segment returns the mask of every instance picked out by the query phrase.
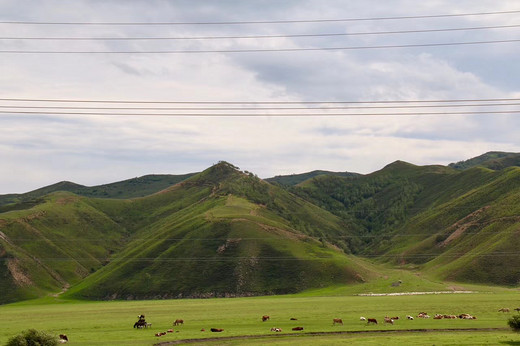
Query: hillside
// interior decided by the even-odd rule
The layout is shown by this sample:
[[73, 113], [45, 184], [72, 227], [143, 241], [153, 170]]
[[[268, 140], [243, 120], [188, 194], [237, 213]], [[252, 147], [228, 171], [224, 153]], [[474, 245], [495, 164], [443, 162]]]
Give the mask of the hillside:
[[[307, 288], [324, 287], [334, 284], [358, 282], [371, 275], [369, 270], [360, 265], [359, 260], [350, 258], [333, 246], [315, 238], [327, 235], [345, 234], [345, 226], [338, 218], [280, 189], [262, 181], [253, 175], [241, 172], [228, 163], [221, 163], [177, 185], [158, 194], [134, 201], [124, 213], [140, 214], [143, 219], [126, 226], [132, 229], [133, 236], [126, 247], [107, 265], [67, 292], [67, 296], [95, 299], [120, 298], [129, 299], [144, 298], [234, 296], [297, 292]], [[102, 209], [107, 207], [106, 201], [97, 200], [98, 207]]]
[[[72, 285], [65, 295], [93, 299], [121, 299], [189, 296], [193, 297], [235, 295], [252, 295], [297, 292], [301, 290], [363, 281], [372, 275], [359, 259], [347, 256], [340, 249], [328, 242], [329, 238], [335, 240], [353, 230], [348, 224], [331, 214], [277, 187], [264, 182], [252, 174], [247, 174], [226, 163], [221, 163], [164, 190], [146, 197], [131, 199], [114, 199], [81, 197], [68, 192], [56, 192], [43, 197], [41, 203], [29, 209], [0, 213], [0, 250], [5, 264], [2, 268], [2, 275], [9, 278], [1, 283], [12, 294], [1, 297], [4, 302], [34, 297]], [[339, 242], [347, 251], [349, 244]]]
[[520, 153], [496, 152], [489, 152], [482, 155], [466, 160], [455, 163], [450, 164], [449, 166], [456, 169], [462, 170], [479, 166], [489, 168], [495, 170], [499, 170], [510, 167], [515, 166], [520, 166]]
[[97, 198], [116, 198], [123, 199], [139, 197], [143, 197], [165, 189], [178, 183], [194, 175], [195, 173], [180, 175], [148, 175], [113, 183], [89, 187], [65, 181], [22, 194], [14, 194], [0, 195], [0, 212], [9, 210], [29, 208], [41, 202], [41, 197], [57, 191], [67, 191], [81, 196]]
[[330, 176], [317, 177], [290, 189], [291, 191], [342, 218], [354, 219], [361, 228], [355, 247], [360, 253], [399, 265], [418, 268], [441, 279], [457, 281], [517, 285], [520, 281], [520, 258], [516, 254], [520, 248], [517, 238], [520, 223], [520, 168], [514, 167], [498, 170], [479, 167], [459, 171], [450, 167], [436, 166], [417, 166], [398, 161], [376, 172], [353, 180]]
[[301, 183], [312, 178], [323, 175], [330, 176], [351, 177], [355, 177], [360, 176], [360, 174], [347, 172], [334, 172], [319, 170], [315, 170], [310, 172], [299, 174], [284, 175], [280, 175], [270, 178], [265, 179], [267, 182], [284, 186], [293, 186]]
[[[226, 162], [221, 162], [195, 175], [176, 176], [180, 183], [160, 175], [112, 184], [105, 190], [89, 191], [97, 196], [138, 195], [134, 198], [105, 198], [81, 196], [68, 190], [80, 191], [84, 187], [71, 183], [61, 183], [20, 196], [19, 203], [2, 205], [0, 216], [0, 290], [7, 293], [0, 296], [1, 303], [41, 296], [70, 287], [65, 296], [88, 299], [135, 299], [187, 297], [240, 296], [289, 293], [379, 279], [385, 270], [361, 258], [366, 257], [385, 266], [417, 270], [436, 280], [518, 286], [520, 279], [519, 237], [520, 227], [520, 167], [512, 166], [495, 170], [484, 167], [493, 155], [471, 161], [480, 162], [467, 169], [436, 165], [422, 167], [398, 160], [371, 174], [348, 176], [320, 173], [295, 185], [271, 184]], [[514, 162], [515, 154], [499, 158], [502, 166]]]

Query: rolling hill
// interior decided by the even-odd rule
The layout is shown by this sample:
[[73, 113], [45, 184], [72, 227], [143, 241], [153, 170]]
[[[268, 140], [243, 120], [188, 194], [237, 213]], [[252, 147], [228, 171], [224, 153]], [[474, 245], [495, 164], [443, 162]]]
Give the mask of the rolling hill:
[[[127, 299], [169, 297], [237, 296], [297, 292], [305, 289], [357, 282], [370, 278], [371, 272], [362, 260], [349, 256], [328, 241], [354, 231], [354, 226], [320, 208], [227, 163], [222, 162], [171, 187], [145, 197], [129, 199], [88, 198], [68, 192], [54, 192], [41, 198], [41, 202], [29, 209], [9, 211], [1, 214], [0, 235], [0, 252], [3, 260], [2, 275], [7, 278], [1, 284], [12, 293], [2, 298], [4, 302], [37, 296], [72, 285], [65, 295], [93, 299]], [[342, 243], [346, 250], [349, 244]]]
[[195, 173], [180, 175], [148, 175], [119, 182], [89, 187], [78, 184], [72, 182], [64, 181], [32, 191], [21, 194], [14, 194], [0, 195], [0, 212], [15, 209], [20, 209], [29, 208], [42, 201], [40, 198], [53, 192], [62, 191], [72, 192], [77, 195], [96, 198], [116, 198], [123, 199], [141, 197], [154, 193], [176, 184], [194, 175]]
[[355, 248], [363, 255], [377, 258], [381, 261], [418, 269], [444, 280], [507, 285], [516, 286], [520, 281], [520, 259], [517, 255], [520, 245], [517, 240], [520, 229], [520, 170], [511, 159], [515, 155], [506, 155], [501, 165], [506, 167], [500, 170], [485, 168], [489, 160], [474, 160], [483, 163], [465, 170], [441, 166], [416, 166], [403, 162], [397, 161], [374, 173], [354, 179], [347, 179], [329, 176], [317, 177], [291, 188], [292, 192], [330, 211], [339, 217], [351, 219], [362, 228]]
[[64, 296], [86, 299], [134, 299], [190, 297], [240, 296], [289, 293], [310, 289], [369, 281], [382, 275], [386, 268], [414, 269], [436, 280], [518, 286], [520, 282], [519, 234], [520, 230], [520, 168], [516, 165], [518, 153], [489, 153], [459, 164], [422, 166], [397, 161], [369, 175], [340, 174], [317, 171], [269, 183], [226, 162], [221, 162], [199, 173], [182, 176], [151, 176], [107, 185], [103, 188], [88, 188], [72, 183], [60, 183], [25, 194], [0, 196], [0, 275], [1, 303], [37, 297], [70, 287]]

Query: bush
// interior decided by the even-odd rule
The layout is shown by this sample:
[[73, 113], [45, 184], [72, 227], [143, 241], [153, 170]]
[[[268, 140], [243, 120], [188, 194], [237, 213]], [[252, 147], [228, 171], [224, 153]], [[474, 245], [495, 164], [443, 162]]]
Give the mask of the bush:
[[515, 331], [520, 332], [520, 315], [513, 315], [508, 321], [508, 325]]
[[57, 336], [53, 336], [41, 331], [38, 331], [34, 329], [29, 329], [16, 336], [11, 338], [5, 346], [55, 346], [59, 344]]

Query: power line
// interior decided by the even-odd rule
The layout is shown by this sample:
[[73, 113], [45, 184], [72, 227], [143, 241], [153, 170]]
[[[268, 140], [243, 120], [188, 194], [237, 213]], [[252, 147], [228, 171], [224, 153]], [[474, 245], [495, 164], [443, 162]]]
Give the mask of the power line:
[[11, 108], [20, 109], [34, 109], [85, 110], [134, 110], [138, 111], [159, 110], [176, 110], [185, 111], [189, 110], [198, 111], [236, 111], [253, 110], [257, 111], [272, 110], [328, 110], [363, 109], [405, 109], [428, 108], [447, 108], [470, 107], [486, 107], [491, 106], [495, 107], [500, 106], [519, 106], [520, 103], [486, 103], [482, 104], [451, 104], [429, 105], [409, 105], [387, 106], [340, 106], [318, 107], [314, 106], [310, 107], [101, 107], [57, 106], [24, 106], [0, 105], [0, 108], [7, 109]]
[[0, 40], [35, 40], [58, 41], [62, 40], [73, 41], [122, 41], [145, 40], [207, 40], [230, 39], [259, 39], [282, 38], [296, 38], [319, 37], [350, 36], [381, 35], [420, 33], [443, 32], [481, 30], [514, 28], [520, 27], [520, 25], [502, 25], [500, 26], [492, 26], [472, 27], [454, 28], [411, 30], [387, 31], [365, 32], [339, 33], [304, 34], [290, 34], [268, 35], [231, 36], [203, 36], [181, 37], [0, 37]]
[[273, 20], [251, 21], [233, 21], [211, 22], [57, 22], [25, 21], [0, 21], [0, 24], [19, 25], [92, 25], [121, 26], [133, 26], [176, 25], [233, 25], [278, 24], [309, 23], [346, 22], [365, 21], [394, 20], [422, 19], [431, 18], [444, 18], [457, 17], [476, 16], [499, 15], [520, 13], [520, 10], [513, 10], [509, 11], [483, 12], [470, 13], [448, 14], [425, 15], [407, 16], [381, 17], [357, 18], [329, 19], [313, 19], [291, 20]]
[[39, 50], [0, 50], [0, 54], [196, 54], [219, 53], [252, 53], [275, 52], [320, 51], [333, 51], [383, 49], [411, 48], [424, 47], [456, 46], [469, 45], [512, 43], [520, 42], [520, 39], [513, 39], [509, 40], [474, 41], [458, 42], [433, 43], [415, 44], [393, 45], [360, 46], [338, 47], [317, 47], [301, 48], [245, 49], [197, 50], [160, 50], [156, 51], [152, 50], [145, 51], [125, 50], [99, 51], [61, 51]]
[[16, 98], [0, 98], [0, 101], [27, 102], [41, 102], [64, 103], [107, 103], [136, 104], [203, 104], [207, 105], [212, 104], [218, 105], [225, 104], [232, 104], [236, 105], [241, 104], [320, 104], [383, 104], [420, 103], [447, 103], [470, 102], [499, 102], [520, 101], [520, 98], [488, 98], [466, 99], [446, 99], [424, 100], [385, 100], [343, 101], [332, 101], [328, 100], [310, 101], [169, 101], [163, 100], [159, 101], [139, 100], [96, 100], [74, 99], [62, 99]]
[[520, 110], [512, 110], [508, 111], [478, 111], [456, 112], [431, 112], [409, 113], [404, 113], [400, 112], [396, 113], [272, 113], [244, 113], [240, 114], [218, 113], [120, 113], [98, 112], [48, 112], [14, 111], [0, 111], [0, 114], [42, 115], [56, 116], [57, 115], [74, 115], [111, 116], [157, 116], [180, 117], [326, 117], [349, 116], [422, 116], [445, 115], [451, 115], [504, 114], [513, 114], [520, 113]]

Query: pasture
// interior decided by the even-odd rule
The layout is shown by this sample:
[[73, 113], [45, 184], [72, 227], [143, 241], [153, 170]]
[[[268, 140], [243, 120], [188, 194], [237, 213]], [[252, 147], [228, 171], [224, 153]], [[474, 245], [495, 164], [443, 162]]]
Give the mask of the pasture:
[[[399, 296], [358, 296], [348, 295], [322, 296], [301, 294], [297, 295], [239, 298], [95, 302], [67, 300], [49, 297], [44, 299], [0, 306], [0, 314], [3, 320], [3, 327], [0, 331], [0, 344], [4, 344], [12, 336], [28, 328], [33, 328], [55, 334], [63, 333], [69, 335], [70, 345], [152, 345], [156, 343], [188, 339], [247, 336], [247, 338], [221, 340], [218, 344], [263, 344], [267, 342], [277, 345], [300, 344], [326, 345], [335, 344], [425, 344], [493, 344], [520, 345], [520, 335], [510, 331], [506, 324], [507, 319], [520, 304], [520, 293], [512, 290], [496, 290], [481, 293], [461, 294], [442, 294]], [[422, 319], [406, 320], [405, 315], [417, 316], [422, 310], [431, 315], [468, 313], [477, 316], [475, 320]], [[145, 314], [147, 322], [152, 323], [151, 329], [136, 329], [132, 328], [139, 314]], [[378, 319], [379, 325], [369, 325], [359, 320], [360, 316]], [[382, 323], [385, 315], [401, 317], [392, 325]], [[174, 328], [173, 332], [158, 338], [153, 334]], [[172, 326], [174, 319], [184, 319], [184, 325]], [[344, 325], [332, 325], [333, 318], [341, 318]], [[461, 329], [461, 331], [436, 332], [431, 329]], [[224, 328], [222, 333], [211, 333], [210, 328]], [[512, 313], [497, 312], [502, 307], [510, 308]], [[295, 326], [301, 326], [305, 329], [300, 332], [290, 331]], [[282, 333], [270, 332], [271, 327], [282, 328]], [[262, 315], [270, 315], [270, 320], [262, 322]], [[331, 333], [360, 331], [363, 333], [335, 334]]]

